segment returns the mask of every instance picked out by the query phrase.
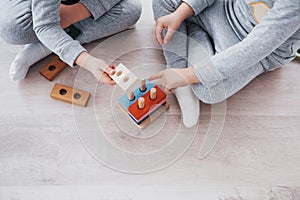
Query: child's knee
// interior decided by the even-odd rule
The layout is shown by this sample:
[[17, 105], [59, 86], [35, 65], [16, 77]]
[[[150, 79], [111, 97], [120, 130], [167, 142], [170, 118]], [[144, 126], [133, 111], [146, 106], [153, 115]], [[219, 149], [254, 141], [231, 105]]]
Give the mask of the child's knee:
[[32, 24], [31, 20], [27, 23], [23, 21], [19, 24], [18, 19], [16, 16], [8, 15], [0, 19], [0, 35], [2, 39], [11, 44], [20, 44], [20, 45], [34, 42], [36, 39], [32, 26]]
[[155, 20], [156, 20], [160, 17], [164, 15], [165, 15], [166, 9], [169, 12], [173, 12], [178, 8], [182, 1], [180, 0], [153, 0], [153, 5], [152, 3], [154, 15]]
[[1, 38], [7, 42], [8, 43], [12, 44], [16, 44], [18, 39], [17, 38], [17, 25], [13, 22], [15, 21], [6, 19], [2, 19], [0, 23], [0, 32]]
[[123, 0], [122, 5], [124, 13], [123, 14], [129, 17], [125, 18], [128, 20], [129, 26], [134, 25], [139, 19], [141, 15], [142, 9], [141, 1], [139, 0]]
[[207, 87], [201, 84], [193, 84], [192, 87], [194, 93], [203, 103], [208, 104], [216, 104], [221, 102], [227, 99], [225, 89], [221, 87], [215, 86], [217, 87], [211, 88]]

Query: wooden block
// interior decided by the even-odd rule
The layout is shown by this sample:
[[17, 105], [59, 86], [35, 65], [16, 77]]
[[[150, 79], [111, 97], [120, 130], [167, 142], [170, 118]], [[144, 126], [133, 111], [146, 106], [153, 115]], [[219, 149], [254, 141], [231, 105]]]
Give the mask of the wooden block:
[[67, 64], [60, 60], [58, 56], [55, 56], [51, 62], [50, 62], [46, 65], [40, 70], [40, 74], [44, 76], [44, 77], [50, 81], [51, 81], [61, 72], [68, 66]]
[[74, 88], [59, 84], [56, 83], [50, 95], [53, 99], [60, 100], [69, 103], [84, 107], [86, 107], [89, 99], [90, 97], [90, 93], [85, 91], [79, 90]]
[[149, 115], [155, 110], [165, 103], [166, 103], [166, 95], [158, 86], [154, 86], [154, 87], [156, 90], [157, 97], [155, 100], [151, 100], [150, 97], [150, 91], [149, 91], [144, 95], [143, 95], [145, 107], [142, 109], [139, 108], [139, 103], [140, 102], [136, 101], [128, 107], [128, 112], [131, 117], [138, 123], [144, 119]]
[[168, 111], [170, 107], [170, 106], [166, 101], [166, 103], [162, 105], [157, 109], [154, 111], [143, 120], [141, 122], [137, 122], [129, 115], [127, 110], [126, 110], [119, 104], [120, 107], [123, 112], [128, 115], [128, 117], [132, 120], [135, 125], [142, 129], [144, 128], [156, 119], [163, 113], [166, 111]]
[[[144, 128], [150, 123], [161, 115], [161, 114], [169, 109], [169, 105], [166, 101], [166, 95], [159, 87], [154, 85], [153, 83], [148, 80], [146, 80], [146, 87], [144, 92], [141, 91], [139, 85], [134, 91], [134, 96], [135, 96], [134, 100], [129, 100], [128, 95], [126, 95], [126, 94], [119, 98], [119, 106], [124, 113], [126, 113], [134, 123], [136, 125], [140, 128], [142, 129]], [[139, 110], [138, 113], [140, 112], [140, 116], [138, 120], [129, 112], [132, 112], [130, 108], [134, 103], [135, 105], [135, 110]], [[138, 106], [138, 100], [141, 96], [142, 97], [144, 98], [145, 108], [143, 109], [139, 109]], [[156, 99], [155, 97], [154, 99], [154, 94], [156, 94]], [[151, 101], [151, 103], [147, 103], [147, 101]], [[147, 110], [147, 104], [148, 106], [148, 113]], [[151, 91], [152, 89], [152, 93], [151, 95]], [[152, 98], [151, 100], [151, 96], [152, 94]], [[158, 96], [161, 98], [157, 98]]]
[[165, 103], [165, 104], [159, 107], [156, 111], [152, 113], [143, 121], [139, 124], [135, 124], [140, 128], [143, 129], [152, 122], [160, 116], [160, 115], [169, 110], [170, 106], [168, 103]]
[[127, 68], [122, 64], [119, 64], [115, 69], [115, 73], [109, 76], [126, 92], [129, 92], [135, 89], [139, 83], [138, 84], [138, 79], [136, 75], [133, 73]]
[[139, 98], [146, 94], [149, 90], [155, 86], [153, 83], [147, 80], [146, 81], [146, 90], [145, 92], [141, 92], [139, 87], [138, 87], [134, 90], [134, 94], [135, 98], [133, 100], [129, 100], [128, 96], [130, 95], [125, 94], [119, 98], [119, 104], [122, 108], [122, 109], [126, 110], [127, 113], [127, 111], [129, 106], [131, 105]]

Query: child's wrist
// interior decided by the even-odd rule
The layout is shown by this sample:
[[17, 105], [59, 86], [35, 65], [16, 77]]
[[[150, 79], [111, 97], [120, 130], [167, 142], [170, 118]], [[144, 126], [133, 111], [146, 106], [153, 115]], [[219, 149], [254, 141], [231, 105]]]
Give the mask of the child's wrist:
[[90, 56], [87, 52], [83, 52], [79, 54], [75, 61], [76, 64], [83, 68], [88, 69], [88, 63], [87, 61]]
[[176, 12], [176, 11], [170, 15], [173, 15], [174, 22], [175, 21], [181, 24], [185, 19], [184, 14], [183, 16], [180, 12]]
[[194, 69], [193, 67], [188, 67], [190, 68], [186, 68], [186, 71], [185, 76], [189, 83], [192, 84], [200, 83], [200, 81], [195, 74]]
[[180, 20], [182, 22], [193, 15], [194, 13], [193, 9], [186, 3], [184, 1], [177, 9], [174, 13], [177, 17], [179, 21]]

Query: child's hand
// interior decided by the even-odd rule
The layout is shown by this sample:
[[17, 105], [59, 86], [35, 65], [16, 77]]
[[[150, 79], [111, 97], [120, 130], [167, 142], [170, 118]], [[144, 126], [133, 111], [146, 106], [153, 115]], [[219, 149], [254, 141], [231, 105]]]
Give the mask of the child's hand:
[[[180, 26], [182, 22], [182, 20], [179, 16], [174, 13], [167, 15], [159, 18], [156, 22], [156, 24], [154, 28], [153, 29], [153, 38], [157, 45], [167, 44], [170, 40], [174, 34], [175, 32]], [[168, 31], [163, 39], [162, 32], [164, 28], [165, 29]]]
[[160, 72], [157, 74], [150, 77], [149, 78], [150, 81], [157, 79], [160, 79], [160, 82], [162, 86], [162, 89], [167, 93], [172, 93], [174, 89], [179, 88], [177, 87], [182, 87], [186, 86], [190, 84], [187, 76], [186, 77], [187, 69], [189, 68], [179, 69], [170, 68]]
[[[112, 68], [106, 64], [104, 60], [99, 59], [99, 63], [97, 65], [87, 68], [87, 70], [91, 72], [98, 81], [98, 82], [110, 85], [115, 85], [115, 83], [111, 78], [109, 75], [111, 75], [113, 72], [113, 68]], [[101, 66], [106, 66], [106, 68], [102, 69], [104, 68]]]
[[114, 69], [107, 64], [104, 60], [96, 58], [92, 56], [86, 52], [82, 52], [78, 57], [75, 62], [80, 66], [91, 72], [97, 80], [101, 83], [109, 84], [110, 85], [115, 85], [115, 83], [111, 78], [109, 75], [112, 75], [115, 71]]
[[[168, 43], [174, 34], [177, 29], [179, 28], [183, 21], [194, 14], [193, 10], [187, 3], [183, 2], [177, 9], [175, 12], [165, 16], [159, 17], [161, 18], [157, 19], [156, 24], [153, 30], [153, 37], [155, 42], [160, 45]], [[162, 34], [163, 29], [165, 29], [168, 31], [163, 39]]]
[[157, 79], [160, 79], [160, 82], [162, 86], [162, 89], [167, 93], [172, 93], [176, 88], [180, 87], [184, 87], [188, 85], [196, 83], [200, 83], [194, 72], [194, 68], [190, 67], [188, 68], [182, 68], [178, 69], [170, 68], [162, 71], [157, 74], [150, 77], [149, 78], [150, 81]]

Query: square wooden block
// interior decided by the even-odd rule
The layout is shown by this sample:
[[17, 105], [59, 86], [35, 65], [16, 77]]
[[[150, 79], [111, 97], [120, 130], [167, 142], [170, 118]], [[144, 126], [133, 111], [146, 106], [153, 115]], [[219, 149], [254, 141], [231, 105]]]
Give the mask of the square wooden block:
[[49, 63], [42, 68], [41, 67], [40, 74], [42, 75], [47, 79], [50, 81], [51, 81], [68, 66], [65, 62], [61, 61], [58, 56], [55, 56]]

